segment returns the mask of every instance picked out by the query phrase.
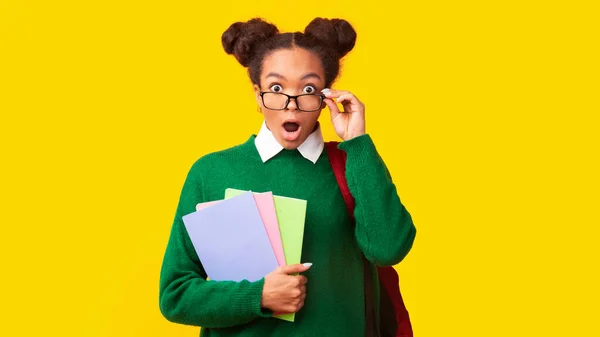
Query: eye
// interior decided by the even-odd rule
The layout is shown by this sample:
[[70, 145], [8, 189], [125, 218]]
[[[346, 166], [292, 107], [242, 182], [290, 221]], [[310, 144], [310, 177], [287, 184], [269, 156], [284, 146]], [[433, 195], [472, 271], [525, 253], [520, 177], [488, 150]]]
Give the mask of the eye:
[[304, 87], [303, 92], [303, 93], [310, 94], [314, 94], [316, 92], [316, 88], [314, 86], [308, 85]]
[[273, 92], [282, 92], [283, 90], [282, 86], [278, 84], [275, 84], [271, 86], [270, 89]]

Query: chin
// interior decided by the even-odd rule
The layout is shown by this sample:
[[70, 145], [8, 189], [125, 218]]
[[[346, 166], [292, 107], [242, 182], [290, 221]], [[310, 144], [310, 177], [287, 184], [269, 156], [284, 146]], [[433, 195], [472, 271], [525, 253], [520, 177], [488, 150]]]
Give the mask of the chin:
[[293, 140], [287, 140], [282, 137], [279, 137], [278, 141], [285, 149], [290, 150], [296, 150], [306, 139], [305, 137], [301, 137], [297, 139]]
[[303, 142], [293, 141], [286, 141], [284, 139], [282, 145], [285, 149], [290, 150], [296, 150], [302, 143]]

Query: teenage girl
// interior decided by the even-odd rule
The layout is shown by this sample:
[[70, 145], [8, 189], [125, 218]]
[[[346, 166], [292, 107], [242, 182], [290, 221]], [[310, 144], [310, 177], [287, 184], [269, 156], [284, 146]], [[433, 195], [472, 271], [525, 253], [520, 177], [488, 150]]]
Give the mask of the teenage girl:
[[[193, 164], [184, 183], [163, 262], [160, 280], [160, 310], [172, 322], [203, 327], [202, 336], [323, 336], [332, 337], [365, 336], [365, 307], [363, 281], [363, 254], [373, 266], [374, 277], [376, 273], [374, 266], [386, 266], [398, 264], [411, 249], [416, 232], [410, 215], [402, 204], [388, 171], [365, 127], [365, 106], [351, 91], [330, 89], [339, 72], [341, 58], [354, 48], [356, 37], [354, 28], [345, 20], [316, 18], [302, 32], [280, 33], [275, 26], [260, 19], [234, 23], [222, 34], [222, 43], [226, 52], [233, 55], [248, 71], [258, 105], [264, 117], [260, 131], [238, 146], [203, 156]], [[258, 192], [271, 191], [277, 195], [307, 200], [307, 206], [302, 258], [310, 263], [281, 267], [256, 282], [209, 281], [188, 236], [181, 217], [194, 211], [197, 203], [222, 199], [227, 188]], [[347, 154], [346, 175], [348, 186], [355, 199], [355, 224], [351, 221], [326, 152], [318, 118], [326, 105], [329, 109], [333, 126], [341, 141], [338, 147]], [[296, 313], [294, 323], [272, 318], [273, 313]]]

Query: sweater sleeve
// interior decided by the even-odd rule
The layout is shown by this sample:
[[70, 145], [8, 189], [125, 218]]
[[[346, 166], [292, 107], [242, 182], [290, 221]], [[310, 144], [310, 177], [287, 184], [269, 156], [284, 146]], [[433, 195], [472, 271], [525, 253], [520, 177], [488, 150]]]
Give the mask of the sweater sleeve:
[[401, 202], [388, 170], [378, 153], [370, 136], [366, 134], [338, 144], [339, 148], [347, 153], [346, 170], [346, 177], [350, 191], [354, 197], [356, 203], [354, 213], [356, 224], [355, 233], [358, 244], [367, 259], [377, 266], [388, 266], [397, 264], [406, 256], [412, 247], [416, 234], [416, 230], [410, 215]]
[[159, 303], [161, 312], [165, 318], [172, 322], [209, 328], [217, 328], [230, 327], [247, 323], [259, 317], [268, 317], [273, 314], [267, 310], [263, 310], [260, 305], [264, 283], [264, 279], [254, 282], [248, 282], [212, 281], [208, 280], [183, 223], [182, 216], [194, 212], [196, 204], [203, 201], [200, 175], [198, 171], [198, 161], [189, 172], [183, 187], [163, 261], [160, 276]]

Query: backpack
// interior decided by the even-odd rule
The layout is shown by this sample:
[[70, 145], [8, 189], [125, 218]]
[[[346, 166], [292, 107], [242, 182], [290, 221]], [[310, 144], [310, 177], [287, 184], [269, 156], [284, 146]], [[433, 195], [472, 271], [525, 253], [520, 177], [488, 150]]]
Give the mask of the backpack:
[[[373, 279], [371, 269], [371, 263], [362, 255], [363, 260], [365, 307], [365, 337], [413, 337], [413, 333], [409, 315], [401, 295], [399, 287], [399, 279], [396, 270], [392, 267], [376, 267], [379, 278], [380, 293], [379, 322], [376, 321], [376, 311], [374, 307], [375, 301], [373, 293]], [[354, 208], [355, 202], [348, 187], [345, 175], [346, 153], [337, 147], [339, 143], [335, 142], [326, 142], [325, 146], [330, 162], [341, 192], [347, 207], [351, 219], [354, 223]]]

